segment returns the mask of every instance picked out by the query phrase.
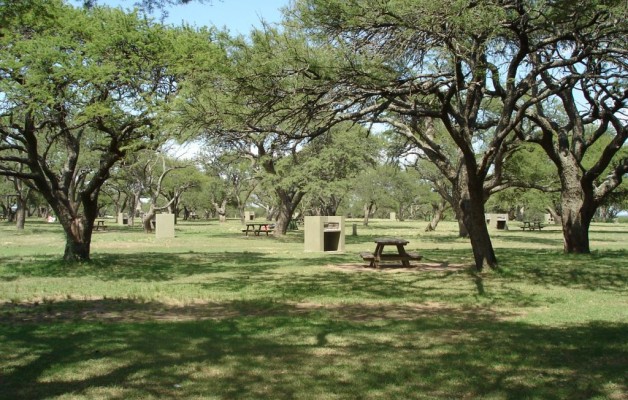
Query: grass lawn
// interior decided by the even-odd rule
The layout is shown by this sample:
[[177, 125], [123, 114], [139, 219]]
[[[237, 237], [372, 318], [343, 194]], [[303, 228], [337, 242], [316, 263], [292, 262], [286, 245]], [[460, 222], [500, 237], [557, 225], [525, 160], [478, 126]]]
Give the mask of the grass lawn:
[[[425, 223], [376, 220], [364, 228], [359, 221], [348, 221], [345, 253], [304, 253], [302, 231], [291, 232], [280, 241], [272, 237], [244, 237], [239, 222], [197, 221], [177, 224], [175, 240], [158, 240], [137, 228], [110, 225], [109, 231], [94, 233], [91, 264], [68, 265], [60, 261], [65, 243], [60, 226], [32, 220], [22, 233], [6, 222], [0, 223], [0, 399], [543, 399], [628, 399], [628, 224], [594, 224], [591, 229], [591, 255], [562, 255], [562, 235], [558, 227], [548, 227], [539, 232], [520, 231], [515, 222], [509, 231], [491, 231], [501, 270], [477, 274], [471, 269], [472, 255], [468, 241], [457, 237], [454, 223], [442, 223], [436, 232], [423, 233]], [[376, 271], [365, 267], [357, 253], [374, 249], [373, 237], [400, 236], [411, 241], [406, 249], [423, 254], [423, 260], [410, 269], [391, 267]], [[358, 236], [351, 236], [351, 224], [358, 223]]]

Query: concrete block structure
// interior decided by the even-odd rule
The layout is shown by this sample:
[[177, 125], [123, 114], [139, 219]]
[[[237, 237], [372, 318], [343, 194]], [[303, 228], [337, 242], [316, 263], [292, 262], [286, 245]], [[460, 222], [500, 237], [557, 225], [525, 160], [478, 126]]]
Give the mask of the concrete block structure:
[[306, 216], [304, 220], [304, 250], [307, 252], [344, 252], [345, 242], [345, 220], [343, 216]]
[[155, 234], [157, 239], [170, 238], [175, 238], [175, 228], [174, 230], [175, 222], [174, 214], [165, 214], [157, 214], [155, 222]]
[[485, 214], [487, 224], [491, 228], [502, 230], [508, 230], [508, 224], [507, 226], [508, 218], [508, 214]]

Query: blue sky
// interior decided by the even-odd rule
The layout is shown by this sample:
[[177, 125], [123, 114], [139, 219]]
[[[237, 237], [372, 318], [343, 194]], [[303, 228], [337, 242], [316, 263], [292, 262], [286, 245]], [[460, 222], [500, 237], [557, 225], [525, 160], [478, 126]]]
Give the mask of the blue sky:
[[214, 0], [209, 4], [201, 4], [194, 2], [190, 4], [176, 6], [169, 9], [169, 16], [167, 21], [174, 24], [178, 24], [183, 20], [196, 26], [213, 25], [220, 28], [226, 27], [233, 33], [247, 34], [253, 25], [257, 27], [261, 26], [260, 21], [264, 20], [271, 23], [280, 21], [281, 17], [280, 8], [287, 6], [290, 0]]
[[[289, 5], [290, 0], [210, 0], [203, 3], [195, 2], [188, 4], [169, 7], [166, 23], [178, 25], [183, 21], [198, 27], [205, 26], [215, 26], [219, 28], [226, 27], [232, 34], [248, 34], [253, 26], [261, 27], [261, 20], [271, 23], [279, 22], [281, 18], [281, 8]], [[134, 0], [100, 0], [100, 4], [119, 6], [123, 8], [133, 8]]]

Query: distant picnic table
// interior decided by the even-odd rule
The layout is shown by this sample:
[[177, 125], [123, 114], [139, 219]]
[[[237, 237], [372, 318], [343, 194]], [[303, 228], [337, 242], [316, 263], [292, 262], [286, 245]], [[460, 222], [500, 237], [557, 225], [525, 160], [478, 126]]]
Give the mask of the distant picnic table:
[[104, 231], [108, 230], [107, 229], [107, 227], [105, 224], [105, 220], [96, 220], [94, 225], [93, 230], [98, 231], [102, 229]]
[[537, 230], [541, 231], [544, 226], [540, 221], [523, 221], [523, 223], [520, 227], [523, 231], [528, 230], [530, 231]]
[[245, 233], [245, 236], [248, 236], [249, 233], [253, 233], [253, 235], [258, 236], [262, 233], [266, 233], [266, 237], [270, 233], [274, 232], [274, 224], [266, 223], [246, 223], [246, 229], [242, 229], [242, 232]]

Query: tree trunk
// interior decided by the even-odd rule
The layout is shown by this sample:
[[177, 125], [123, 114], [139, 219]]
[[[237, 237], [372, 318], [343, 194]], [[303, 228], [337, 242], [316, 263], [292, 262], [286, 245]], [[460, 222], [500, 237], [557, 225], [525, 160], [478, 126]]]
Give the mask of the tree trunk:
[[63, 260], [71, 262], [80, 261], [90, 261], [90, 243], [84, 241], [79, 238], [71, 237], [66, 235], [66, 243]]
[[369, 203], [365, 203], [363, 209], [364, 214], [363, 223], [364, 226], [368, 226], [370, 214], [371, 214], [374, 202], [370, 202]]
[[26, 215], [27, 209], [27, 202], [26, 198], [18, 197], [16, 202], [17, 204], [17, 208], [15, 218], [16, 216], [16, 228], [19, 230], [23, 230], [25, 226]]
[[561, 218], [564, 241], [564, 252], [568, 253], [583, 254], [590, 253], [589, 234], [589, 228], [596, 208], [594, 205], [592, 194], [585, 193], [580, 183], [579, 174], [562, 174], [561, 209], [562, 214]]
[[[561, 220], [564, 242], [564, 252], [568, 253], [585, 254], [590, 252], [588, 230], [598, 204], [595, 203], [593, 192], [593, 184], [584, 181], [583, 172], [576, 157], [568, 151], [555, 151], [553, 159], [558, 169], [561, 182]], [[544, 143], [545, 150], [554, 150], [548, 143]]]
[[484, 206], [482, 202], [474, 201], [470, 199], [466, 199], [462, 201], [461, 208], [463, 212], [463, 220], [468, 232], [474, 256], [475, 266], [478, 271], [482, 271], [484, 267], [495, 268], [498, 266], [497, 259], [493, 249], [485, 218]]
[[57, 202], [53, 207], [66, 234], [66, 243], [63, 260], [70, 262], [81, 262], [90, 261], [91, 242], [93, 225], [98, 213], [98, 197], [97, 194], [90, 198], [86, 196], [82, 201], [83, 216], [75, 214], [73, 208], [69, 209], [63, 208]]
[[292, 194], [280, 188], [275, 191], [280, 201], [278, 209], [278, 216], [275, 225], [274, 237], [280, 237], [286, 234], [293, 215], [297, 207], [305, 193], [299, 192]]
[[219, 217], [219, 222], [221, 223], [225, 223], [226, 221], [226, 210], [227, 200], [225, 199], [224, 198], [220, 205], [218, 203], [214, 202], [213, 201], [214, 208]]
[[554, 208], [548, 206], [546, 209], [550, 215], [551, 215], [554, 220], [555, 223], [558, 224], [562, 225], [562, 216], [559, 215]]
[[452, 208], [454, 212], [455, 217], [458, 223], [458, 234], [460, 238], [469, 238], [469, 231], [464, 221], [465, 217], [461, 207], [462, 203], [463, 193], [467, 193], [469, 189], [462, 185], [466, 185], [466, 181], [458, 176], [456, 184], [453, 186], [452, 195]]
[[145, 233], [149, 234], [153, 232], [153, 227], [152, 222], [156, 214], [155, 206], [151, 202], [148, 212], [144, 214], [142, 221], [143, 228]]
[[432, 204], [433, 210], [433, 216], [430, 222], [425, 229], [425, 232], [435, 231], [438, 224], [442, 218], [447, 205], [447, 202], [443, 199], [437, 203]]
[[[463, 176], [459, 176], [458, 194], [460, 198], [459, 208], [462, 215], [461, 219], [468, 232], [474, 256], [475, 266], [478, 271], [482, 271], [484, 267], [497, 268], [498, 264], [487, 227], [484, 208], [485, 196], [483, 185], [484, 181], [474, 173], [467, 173]], [[466, 170], [475, 171], [475, 168], [467, 168]]]

